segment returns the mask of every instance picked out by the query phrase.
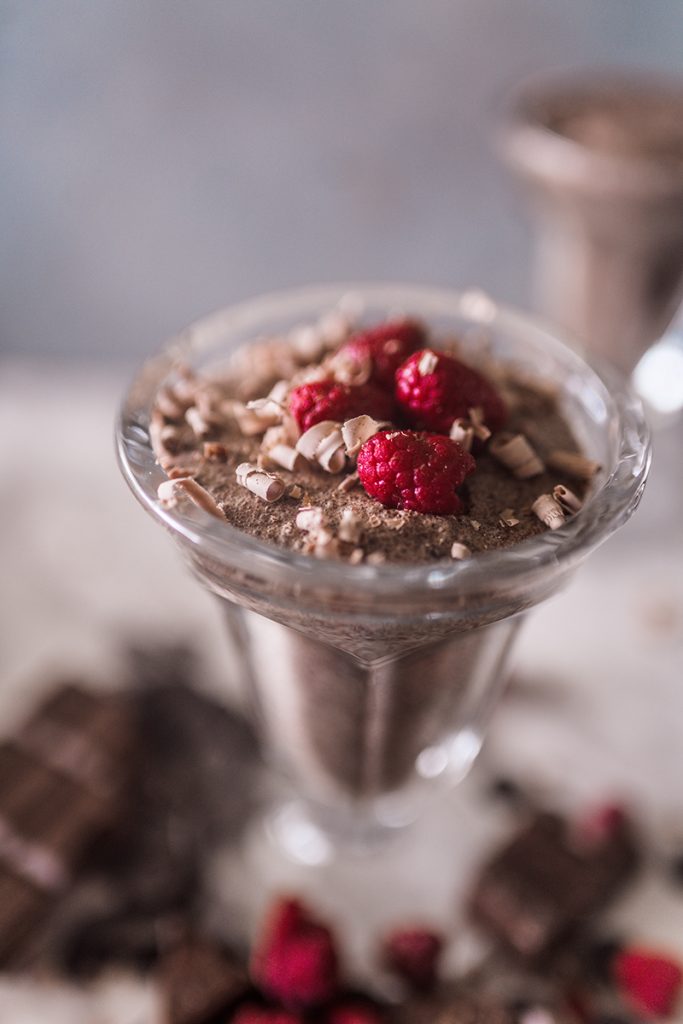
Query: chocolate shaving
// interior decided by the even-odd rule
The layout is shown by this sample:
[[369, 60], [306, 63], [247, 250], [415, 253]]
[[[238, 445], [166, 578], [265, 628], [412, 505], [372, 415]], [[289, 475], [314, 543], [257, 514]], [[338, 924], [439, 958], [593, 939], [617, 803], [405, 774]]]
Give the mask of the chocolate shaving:
[[438, 364], [438, 356], [431, 349], [426, 349], [423, 353], [418, 363], [418, 371], [421, 376], [425, 376], [434, 372]]
[[502, 526], [509, 528], [519, 525], [520, 521], [515, 515], [513, 509], [507, 508], [500, 513], [499, 521]]
[[462, 418], [455, 419], [451, 426], [449, 435], [452, 440], [458, 443], [467, 451], [471, 451], [473, 441], [475, 433], [474, 429], [469, 421]]
[[189, 403], [180, 399], [173, 387], [168, 386], [160, 388], [156, 396], [155, 404], [160, 413], [169, 419], [178, 420], [182, 419]]
[[553, 496], [567, 514], [575, 514], [580, 511], [583, 506], [583, 501], [572, 491], [564, 485], [558, 484], [553, 488]]
[[338, 530], [338, 536], [340, 540], [354, 544], [358, 544], [362, 536], [362, 521], [352, 509], [347, 508], [343, 511]]
[[296, 448], [307, 460], [317, 462], [325, 471], [334, 474], [341, 472], [346, 464], [346, 457], [340, 423], [332, 421], [321, 421], [302, 434], [296, 444]]
[[267, 451], [267, 457], [278, 466], [292, 472], [296, 471], [302, 468], [303, 458], [297, 450], [289, 445], [277, 444]]
[[191, 428], [196, 437], [200, 439], [208, 437], [214, 428], [211, 423], [207, 421], [196, 406], [190, 406], [185, 413], [185, 419]]
[[337, 490], [346, 493], [352, 490], [359, 482], [359, 478], [358, 473], [354, 472], [345, 477], [339, 484], [336, 489]]
[[555, 530], [561, 527], [565, 522], [565, 516], [561, 506], [555, 498], [549, 494], [541, 494], [533, 503], [530, 510], [551, 530]]
[[377, 421], [369, 415], [360, 415], [344, 422], [340, 428], [348, 457], [356, 455], [365, 442], [380, 431], [391, 426], [388, 422]]
[[456, 541], [451, 545], [450, 555], [453, 560], [463, 560], [470, 557], [472, 553], [469, 547], [462, 543]]
[[218, 518], [223, 519], [222, 514], [212, 495], [195, 480], [191, 477], [181, 477], [174, 479], [169, 479], [160, 484], [157, 492], [159, 500], [165, 507], [173, 508], [177, 505], [179, 497], [186, 496], [198, 507]]
[[217, 461], [222, 462], [226, 461], [229, 453], [227, 448], [224, 445], [217, 442], [205, 442], [202, 451], [203, 457], [211, 461]]
[[373, 366], [371, 357], [366, 353], [355, 353], [342, 349], [327, 359], [325, 365], [335, 380], [341, 383], [354, 386], [363, 385], [370, 379]]
[[600, 464], [595, 461], [591, 460], [579, 453], [565, 450], [557, 450], [550, 453], [546, 458], [547, 465], [554, 470], [566, 474], [575, 479], [589, 481], [601, 468]]
[[265, 471], [248, 463], [241, 463], [236, 470], [236, 476], [237, 482], [259, 498], [268, 502], [274, 502], [280, 499], [285, 493], [285, 483], [279, 476]]
[[476, 438], [484, 442], [488, 440], [491, 436], [491, 431], [484, 422], [483, 411], [482, 407], [473, 407], [468, 410], [470, 424]]
[[296, 526], [300, 529], [309, 532], [318, 530], [324, 526], [324, 517], [322, 509], [317, 506], [303, 506], [299, 508], [295, 521]]
[[521, 434], [499, 433], [491, 440], [489, 451], [500, 462], [518, 479], [529, 479], [544, 472], [544, 465], [527, 439]]

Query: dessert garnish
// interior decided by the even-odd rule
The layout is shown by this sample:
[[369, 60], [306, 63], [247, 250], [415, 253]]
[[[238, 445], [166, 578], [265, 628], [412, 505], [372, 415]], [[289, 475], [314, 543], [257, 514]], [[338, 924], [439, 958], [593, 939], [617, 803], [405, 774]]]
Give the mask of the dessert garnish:
[[[461, 360], [461, 347], [455, 339], [432, 337], [426, 326], [408, 317], [357, 330], [347, 315], [337, 311], [317, 325], [297, 328], [281, 338], [259, 341], [238, 350], [225, 370], [203, 377], [181, 367], [176, 380], [161, 389], [151, 417], [150, 436], [157, 459], [169, 478], [159, 489], [159, 501], [171, 508], [187, 500], [254, 535], [320, 558], [341, 558], [354, 564], [465, 558], [480, 551], [507, 547], [547, 529], [556, 530], [581, 510], [587, 485], [600, 466], [576, 450], [570, 430], [557, 409], [556, 390], [492, 361], [484, 338], [477, 369]], [[312, 527], [299, 509], [320, 508], [322, 517]]]
[[339, 356], [354, 363], [360, 367], [366, 366], [369, 380], [393, 393], [396, 372], [403, 362], [415, 351], [423, 346], [427, 337], [425, 329], [418, 321], [407, 319], [395, 321], [390, 321], [354, 335], [340, 349]]
[[436, 514], [453, 514], [461, 511], [462, 503], [456, 491], [476, 466], [475, 460], [462, 446], [441, 434], [429, 434], [403, 430], [378, 432], [361, 447], [357, 459], [359, 478], [366, 492], [387, 507]]
[[637, 1012], [658, 1017], [667, 1017], [672, 1010], [683, 986], [683, 972], [679, 964], [667, 957], [645, 949], [629, 948], [616, 954], [613, 965], [614, 977], [626, 1000]]
[[394, 971], [413, 988], [418, 991], [428, 991], [434, 987], [437, 981], [439, 960], [444, 944], [443, 936], [432, 929], [424, 927], [403, 928], [395, 930], [386, 937], [383, 947], [383, 958], [387, 966]]
[[425, 349], [412, 354], [396, 372], [396, 398], [401, 408], [413, 425], [422, 428], [448, 433], [456, 419], [469, 417], [471, 409], [481, 408], [484, 420], [490, 430], [500, 429], [505, 422], [507, 414], [502, 400], [492, 384], [478, 372], [446, 353]]
[[297, 1010], [315, 1006], [330, 1000], [337, 990], [339, 979], [338, 960], [334, 939], [330, 930], [315, 920], [299, 900], [283, 898], [271, 908], [251, 960], [251, 974], [266, 996], [278, 1000], [285, 1008]]

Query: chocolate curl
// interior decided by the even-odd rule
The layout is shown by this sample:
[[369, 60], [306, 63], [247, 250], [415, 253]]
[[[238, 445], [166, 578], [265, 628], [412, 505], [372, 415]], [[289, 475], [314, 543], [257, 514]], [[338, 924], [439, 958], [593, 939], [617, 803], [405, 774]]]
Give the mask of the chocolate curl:
[[392, 425], [387, 422], [377, 421], [369, 415], [361, 415], [346, 421], [342, 424], [341, 431], [347, 455], [352, 456], [356, 455], [364, 443], [378, 432]]
[[348, 508], [343, 511], [338, 531], [338, 536], [340, 540], [356, 545], [360, 542], [363, 530], [361, 519], [354, 513], [352, 509]]
[[172, 463], [174, 456], [178, 455], [181, 448], [181, 438], [178, 427], [167, 424], [159, 410], [153, 410], [149, 426], [150, 443], [158, 463], [165, 469]]
[[421, 376], [425, 376], [434, 372], [438, 364], [438, 356], [431, 349], [426, 349], [423, 353], [418, 363], [418, 371]]
[[324, 517], [322, 509], [317, 506], [302, 506], [298, 511], [295, 521], [295, 525], [300, 529], [309, 532], [317, 530], [323, 527], [324, 523]]
[[198, 507], [218, 518], [223, 519], [223, 516], [213, 496], [195, 480], [190, 476], [167, 480], [159, 485], [157, 493], [159, 500], [164, 507], [173, 508], [178, 504], [178, 498], [187, 497]]
[[275, 464], [289, 471], [294, 472], [302, 468], [304, 462], [303, 458], [296, 449], [288, 445], [279, 444], [272, 447], [266, 454], [268, 459], [272, 460]]
[[286, 401], [289, 388], [288, 381], [282, 380], [276, 383], [265, 398], [253, 400], [246, 403], [246, 408], [250, 411], [255, 411], [265, 416], [276, 417], [276, 423], [280, 419], [282, 415], [286, 410]]
[[366, 384], [371, 376], [373, 367], [372, 360], [369, 354], [365, 353], [360, 354], [346, 351], [342, 349], [327, 359], [326, 366], [336, 381], [349, 385], [356, 386]]
[[544, 471], [544, 465], [527, 439], [521, 434], [499, 433], [492, 440], [489, 446], [490, 453], [500, 462], [518, 479], [528, 479], [540, 474]]
[[491, 431], [486, 425], [484, 421], [483, 410], [480, 406], [468, 409], [469, 421], [475, 437], [483, 442], [487, 441], [491, 436]]
[[198, 439], [205, 439], [210, 435], [213, 429], [213, 425], [205, 418], [196, 406], [191, 406], [185, 413], [185, 419]]
[[551, 530], [555, 530], [561, 527], [565, 522], [565, 517], [562, 508], [556, 499], [551, 494], [542, 494], [534, 502], [531, 507], [532, 512]]
[[470, 452], [471, 450], [474, 437], [474, 429], [467, 419], [457, 418], [451, 426], [449, 435], [452, 440], [460, 444], [466, 451]]
[[553, 490], [553, 496], [567, 514], [575, 514], [580, 511], [583, 506], [583, 501], [572, 491], [564, 485], [556, 485]]
[[286, 488], [284, 481], [276, 475], [265, 471], [248, 463], [241, 463], [236, 470], [237, 483], [245, 488], [258, 497], [270, 503], [277, 501], [284, 495]]
[[349, 492], [359, 484], [359, 477], [358, 473], [354, 472], [345, 477], [337, 486], [335, 490], [345, 493]]
[[549, 454], [546, 459], [547, 465], [552, 469], [579, 480], [590, 480], [601, 468], [600, 464], [576, 452], [561, 450], [556, 450]]
[[161, 387], [157, 393], [155, 403], [156, 407], [163, 416], [172, 420], [182, 420], [187, 408], [190, 403], [181, 399], [172, 386]]
[[310, 461], [315, 461], [327, 472], [334, 474], [339, 473], [344, 469], [346, 462], [346, 457], [340, 423], [332, 421], [322, 421], [305, 432], [298, 440], [296, 444], [297, 451]]
[[514, 515], [514, 509], [506, 508], [501, 513], [499, 519], [500, 524], [505, 527], [511, 528], [519, 524], [520, 520]]
[[451, 558], [455, 560], [464, 560], [472, 556], [471, 549], [464, 544], [456, 541], [452, 544], [450, 554]]

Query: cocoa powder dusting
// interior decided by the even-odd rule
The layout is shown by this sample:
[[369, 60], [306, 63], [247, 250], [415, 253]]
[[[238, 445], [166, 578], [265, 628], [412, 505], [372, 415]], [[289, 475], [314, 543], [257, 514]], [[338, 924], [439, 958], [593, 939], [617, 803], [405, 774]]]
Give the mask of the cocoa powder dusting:
[[[185, 423], [180, 429], [181, 443], [177, 461], [191, 465], [194, 478], [213, 495], [226, 520], [236, 528], [263, 541], [302, 553], [310, 537], [294, 523], [302, 501], [289, 495], [290, 488], [296, 484], [305, 496], [305, 504], [321, 507], [327, 529], [336, 536], [344, 514], [349, 510], [361, 521], [361, 542], [342, 551], [340, 556], [358, 561], [359, 546], [365, 557], [381, 554], [390, 562], [417, 563], [450, 558], [453, 543], [464, 544], [474, 553], [510, 547], [547, 530], [530, 509], [535, 499], [560, 484], [570, 484], [581, 498], [587, 489], [549, 469], [529, 479], [518, 479], [488, 453], [486, 444], [475, 442], [476, 470], [459, 490], [464, 506], [460, 515], [432, 515], [386, 508], [368, 496], [359, 484], [346, 492], [338, 486], [355, 469], [351, 460], [344, 474], [329, 474], [309, 462], [292, 472], [278, 466], [277, 473], [287, 486], [283, 499], [267, 503], [237, 483], [235, 472], [238, 464], [259, 462], [262, 436], [243, 436], [235, 419], [225, 415], [222, 422], [214, 423], [209, 437], [196, 438]], [[505, 431], [528, 435], [542, 461], [553, 450], [580, 451], [549, 389], [505, 378], [505, 391], [510, 412]], [[229, 370], [222, 375], [196, 381], [199, 389], [218, 386], [221, 394], [257, 397], [265, 395], [271, 382], [259, 379], [257, 392], [245, 385], [244, 377], [232, 383]], [[501, 522], [502, 510], [510, 511], [519, 522], [511, 527]], [[165, 459], [164, 469], [172, 469], [172, 459]]]

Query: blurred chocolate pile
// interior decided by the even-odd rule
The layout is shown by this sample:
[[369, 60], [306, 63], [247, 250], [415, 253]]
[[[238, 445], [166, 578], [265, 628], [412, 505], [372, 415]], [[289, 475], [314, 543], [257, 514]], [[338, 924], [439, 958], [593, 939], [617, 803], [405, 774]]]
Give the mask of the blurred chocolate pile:
[[204, 867], [215, 846], [239, 837], [256, 798], [258, 747], [252, 731], [242, 718], [201, 694], [194, 655], [184, 647], [132, 648], [127, 655], [127, 680], [114, 694], [99, 694], [76, 682], [58, 683], [20, 732], [0, 746], [0, 965], [57, 965], [72, 975], [83, 976], [116, 962], [141, 969], [155, 963], [162, 949], [186, 931], [202, 913]]
[[[612, 935], [604, 914], [636, 876], [646, 849], [629, 815], [621, 806], [606, 804], [567, 819], [521, 792], [513, 782], [499, 779], [488, 794], [504, 806], [515, 827], [507, 841], [480, 869], [469, 900], [470, 926], [488, 951], [458, 979], [445, 980], [442, 960], [451, 938], [415, 921], [377, 940], [373, 992], [354, 990], [344, 968], [344, 940], [297, 898], [283, 897], [270, 910], [254, 950], [230, 949], [207, 928], [211, 899], [206, 890], [207, 861], [218, 848], [238, 841], [259, 802], [260, 777], [257, 740], [243, 718], [201, 694], [199, 668], [191, 651], [179, 646], [129, 650], [125, 677], [113, 694], [100, 694], [75, 681], [60, 682], [17, 734], [0, 745], [0, 969], [8, 973], [27, 968], [81, 981], [115, 966], [154, 978], [163, 995], [166, 1024], [610, 1024], [678, 1019], [683, 971], [670, 953], [640, 947], [637, 936]], [[670, 882], [680, 885], [682, 873], [677, 862]]]

